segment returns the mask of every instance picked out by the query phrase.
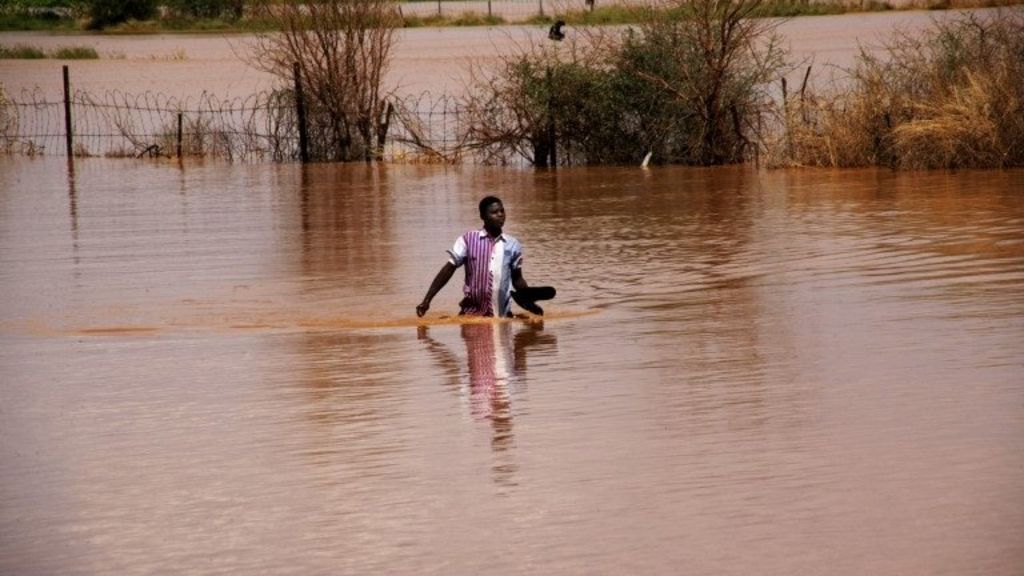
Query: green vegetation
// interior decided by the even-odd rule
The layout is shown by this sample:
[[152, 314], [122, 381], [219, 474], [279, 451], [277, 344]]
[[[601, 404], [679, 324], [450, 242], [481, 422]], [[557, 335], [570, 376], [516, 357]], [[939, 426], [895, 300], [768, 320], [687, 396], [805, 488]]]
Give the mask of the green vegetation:
[[895, 35], [881, 55], [862, 52], [847, 86], [830, 94], [813, 95], [787, 100], [785, 108], [785, 136], [775, 148], [775, 163], [792, 165], [841, 166], [883, 165], [898, 168], [995, 168], [1024, 166], [1024, 53], [1024, 11], [1007, 11], [992, 16], [962, 15], [953, 20], [937, 22], [928, 34], [911, 36], [903, 34]]
[[71, 0], [0, 0], [0, 30], [28, 31], [45, 30], [67, 30], [76, 29], [78, 25], [74, 18], [75, 9]]
[[[270, 30], [272, 22], [258, 15], [253, 8], [260, 0], [0, 0], [0, 30], [75, 30], [86, 29], [125, 34], [173, 32], [261, 32]], [[511, 21], [499, 14], [489, 15], [475, 12], [447, 13], [425, 16], [408, 15], [403, 18], [403, 27], [490, 26], [514, 23], [529, 25], [547, 25], [560, 19], [573, 26], [642, 24], [652, 10], [649, 4], [629, 6], [600, 3], [592, 10], [564, 10]], [[862, 0], [855, 2], [847, 0], [765, 0], [758, 3], [758, 8], [750, 17], [790, 17], [892, 10], [896, 8], [886, 0]], [[1019, 4], [1022, 0], [913, 0], [900, 5], [900, 9], [959, 9]], [[683, 17], [688, 6], [681, 4], [671, 8], [659, 8], [671, 18]]]
[[86, 46], [72, 46], [68, 47], [62, 47], [53, 52], [51, 57], [56, 59], [73, 60], [98, 59], [99, 55], [94, 48]]
[[0, 45], [0, 59], [42, 59], [49, 58], [69, 60], [75, 59], [79, 60], [84, 59], [98, 59], [99, 55], [93, 47], [79, 46], [61, 47], [50, 53], [48, 53], [37, 47], [19, 44], [12, 47]]
[[771, 102], [766, 87], [780, 75], [785, 64], [783, 51], [774, 40], [775, 21], [748, 17], [762, 4], [760, 0], [678, 0], [673, 13], [650, 11], [639, 28], [622, 32], [593, 29], [584, 41], [533, 45], [526, 51], [507, 56], [495, 73], [476, 72], [477, 81], [465, 104], [470, 125], [465, 138], [468, 148], [481, 151], [485, 161], [502, 162], [517, 154], [537, 165], [639, 163], [650, 152], [655, 162], [710, 165], [740, 162], [753, 154], [756, 128]]
[[85, 0], [86, 6], [86, 12], [89, 18], [87, 28], [94, 30], [99, 30], [131, 20], [146, 20], [154, 16], [157, 10], [156, 0]]
[[472, 12], [464, 12], [454, 17], [434, 15], [423, 17], [413, 15], [404, 17], [402, 23], [404, 28], [434, 27], [449, 26], [461, 27], [470, 26], [492, 26], [506, 24], [506, 20], [498, 16], [489, 16]]
[[176, 15], [189, 18], [217, 20], [221, 19], [234, 20], [240, 19], [243, 15], [245, 4], [244, 0], [166, 0], [165, 4], [169, 11]]
[[46, 53], [42, 50], [36, 47], [24, 45], [17, 45], [10, 47], [0, 45], [0, 59], [43, 59], [47, 57]]

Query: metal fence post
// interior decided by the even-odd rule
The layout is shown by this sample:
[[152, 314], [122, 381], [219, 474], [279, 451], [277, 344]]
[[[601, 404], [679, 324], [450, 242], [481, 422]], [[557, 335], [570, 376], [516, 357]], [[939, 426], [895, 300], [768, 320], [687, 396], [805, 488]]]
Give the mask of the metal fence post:
[[300, 159], [302, 163], [308, 163], [309, 159], [308, 148], [308, 137], [305, 106], [304, 105], [304, 96], [302, 84], [300, 67], [298, 62], [293, 64], [293, 69], [295, 89], [296, 107], [299, 135]]
[[69, 73], [69, 66], [63, 65], [63, 80], [64, 102], [65, 120], [66, 142], [66, 147], [67, 155], [69, 159], [73, 157], [73, 136], [71, 106], [71, 99]]

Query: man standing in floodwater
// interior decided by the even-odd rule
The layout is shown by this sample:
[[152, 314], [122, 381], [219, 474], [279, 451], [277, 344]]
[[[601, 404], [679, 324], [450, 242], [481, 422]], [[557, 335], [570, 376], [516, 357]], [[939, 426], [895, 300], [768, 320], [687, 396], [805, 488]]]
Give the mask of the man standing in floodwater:
[[[436, 275], [423, 300], [416, 308], [417, 316], [422, 317], [429, 310], [432, 299], [447, 283], [457, 268], [465, 265], [464, 297], [460, 303], [460, 315], [510, 317], [511, 313], [511, 301], [513, 289], [526, 293], [529, 287], [522, 274], [522, 247], [517, 239], [502, 232], [506, 217], [502, 201], [495, 196], [487, 196], [479, 202], [479, 212], [484, 228], [467, 232], [458, 238], [448, 252], [449, 259]], [[542, 309], [534, 304], [526, 307], [536, 314], [543, 314]]]

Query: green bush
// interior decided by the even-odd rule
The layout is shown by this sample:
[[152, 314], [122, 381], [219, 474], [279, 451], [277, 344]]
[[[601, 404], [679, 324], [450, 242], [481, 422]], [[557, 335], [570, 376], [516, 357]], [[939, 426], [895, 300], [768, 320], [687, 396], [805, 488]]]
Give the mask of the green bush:
[[87, 12], [90, 18], [88, 28], [93, 29], [101, 29], [131, 20], [147, 20], [156, 14], [157, 0], [87, 0]]
[[57, 59], [72, 60], [95, 59], [100, 58], [97, 52], [94, 48], [86, 46], [71, 46], [67, 47], [62, 47], [58, 49], [53, 53], [52, 57]]
[[209, 19], [223, 18], [238, 19], [242, 17], [244, 9], [244, 0], [168, 0], [164, 3], [171, 11], [181, 16], [194, 18]]
[[558, 164], [638, 164], [650, 151], [655, 162], [707, 165], [741, 162], [756, 154], [760, 121], [770, 102], [768, 86], [782, 75], [785, 54], [774, 40], [774, 22], [748, 17], [763, 4], [758, 0], [679, 0], [671, 12], [650, 12], [645, 22], [633, 31], [596, 33], [586, 40], [535, 45], [528, 51], [507, 56], [494, 74], [475, 74], [477, 81], [466, 102], [469, 118], [466, 141], [488, 161], [500, 162], [519, 154], [539, 166], [549, 165], [553, 157]]
[[44, 51], [36, 47], [19, 44], [11, 47], [0, 45], [0, 59], [42, 59], [47, 57]]

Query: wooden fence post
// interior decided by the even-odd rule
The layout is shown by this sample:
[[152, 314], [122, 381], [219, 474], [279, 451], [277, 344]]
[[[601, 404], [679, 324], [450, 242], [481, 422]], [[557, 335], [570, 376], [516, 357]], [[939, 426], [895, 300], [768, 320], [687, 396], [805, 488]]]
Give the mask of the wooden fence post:
[[548, 91], [548, 99], [547, 103], [548, 113], [548, 117], [547, 136], [549, 144], [549, 155], [550, 159], [549, 164], [551, 168], [557, 168], [557, 145], [555, 127], [555, 122], [553, 104], [553, 93], [552, 72], [550, 66], [546, 70], [546, 79]]
[[182, 157], [182, 151], [183, 129], [183, 115], [180, 111], [177, 115], [177, 123], [176, 146], [176, 154], [179, 161]]
[[304, 103], [304, 94], [299, 63], [295, 62], [293, 66], [294, 81], [295, 87], [296, 109], [298, 122], [300, 155], [300, 161], [307, 164], [309, 160], [308, 147], [308, 137], [306, 115]]
[[73, 158], [73, 136], [71, 106], [71, 98], [69, 74], [69, 66], [63, 65], [63, 80], [64, 102], [65, 120], [66, 142], [66, 148], [68, 159]]

